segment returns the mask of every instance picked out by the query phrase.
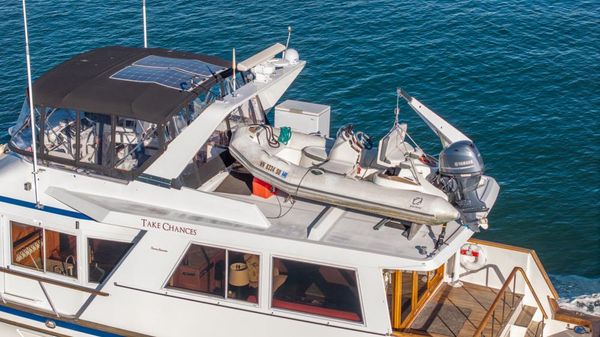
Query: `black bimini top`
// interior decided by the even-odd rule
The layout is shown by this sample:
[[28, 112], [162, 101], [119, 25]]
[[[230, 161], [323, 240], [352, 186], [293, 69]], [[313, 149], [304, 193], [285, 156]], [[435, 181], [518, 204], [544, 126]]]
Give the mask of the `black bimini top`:
[[177, 112], [200, 94], [209, 89], [218, 81], [218, 77], [225, 78], [231, 74], [230, 62], [215, 57], [155, 48], [150, 49], [114, 46], [96, 49], [76, 56], [44, 74], [33, 83], [35, 104], [38, 105], [113, 115], [156, 123], [162, 123], [167, 118]]

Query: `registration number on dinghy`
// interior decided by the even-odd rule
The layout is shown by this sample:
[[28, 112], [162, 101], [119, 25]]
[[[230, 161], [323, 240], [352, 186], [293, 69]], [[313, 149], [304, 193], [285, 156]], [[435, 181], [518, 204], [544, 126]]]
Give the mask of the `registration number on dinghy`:
[[289, 173], [285, 171], [274, 166], [270, 164], [265, 163], [264, 161], [260, 161], [259, 166], [270, 172], [275, 174], [276, 175], [283, 177], [284, 179], [287, 178], [288, 174]]

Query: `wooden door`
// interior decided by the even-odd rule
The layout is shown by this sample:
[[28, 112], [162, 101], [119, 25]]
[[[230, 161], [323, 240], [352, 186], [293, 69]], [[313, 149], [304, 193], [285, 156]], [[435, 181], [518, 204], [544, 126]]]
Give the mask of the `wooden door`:
[[412, 321], [419, 309], [425, 304], [442, 280], [443, 276], [444, 266], [435, 270], [426, 272], [408, 271], [393, 271], [391, 283], [391, 309], [390, 311], [392, 323], [392, 327], [397, 330], [406, 328]]

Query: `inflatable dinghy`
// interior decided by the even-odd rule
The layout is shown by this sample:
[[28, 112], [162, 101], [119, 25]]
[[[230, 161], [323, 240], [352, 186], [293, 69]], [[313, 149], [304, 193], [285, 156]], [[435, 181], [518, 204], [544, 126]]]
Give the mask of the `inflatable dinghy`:
[[[359, 132], [353, 133], [351, 126], [339, 130], [335, 141], [316, 135], [310, 135], [293, 131], [289, 128], [273, 128], [267, 125], [252, 125], [238, 128], [232, 137], [229, 147], [231, 154], [254, 176], [295, 197], [300, 197], [414, 223], [432, 225], [440, 225], [460, 218], [460, 212], [449, 202], [445, 193], [431, 185], [424, 177], [431, 172], [426, 161], [415, 157], [421, 153], [402, 141], [398, 162], [385, 166], [387, 161], [381, 150], [392, 148], [391, 144], [381, 144], [379, 154], [373, 148], [369, 137]], [[415, 174], [407, 175], [389, 173], [407, 171]], [[390, 171], [391, 165], [396, 167]], [[404, 164], [405, 170], [400, 169]]]

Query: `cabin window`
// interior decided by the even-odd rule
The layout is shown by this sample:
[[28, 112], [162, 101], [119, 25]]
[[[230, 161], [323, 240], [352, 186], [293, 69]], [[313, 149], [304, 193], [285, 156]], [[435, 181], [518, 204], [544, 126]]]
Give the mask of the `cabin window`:
[[212, 247], [192, 244], [169, 280], [167, 287], [192, 291], [230, 299], [256, 303], [258, 296], [260, 259], [258, 255]]
[[258, 255], [244, 253], [240, 252], [228, 251], [228, 280], [227, 284], [228, 288], [227, 294], [228, 298], [250, 302], [257, 303], [260, 268], [260, 259]]
[[29, 113], [29, 103], [27, 99], [23, 102], [23, 104], [21, 110], [21, 111], [14, 126], [13, 126], [8, 129], [8, 133], [11, 137], [14, 136], [17, 131], [21, 130], [23, 126], [27, 123], [28, 123]]
[[115, 132], [115, 146], [116, 160], [115, 167], [121, 170], [130, 171], [143, 165], [149, 158], [160, 150], [160, 143], [158, 138], [157, 125], [137, 120], [118, 117]]
[[102, 283], [110, 274], [125, 255], [132, 245], [132, 243], [114, 241], [99, 239], [88, 238], [88, 281], [91, 283]]
[[45, 108], [45, 122], [43, 138], [44, 150], [47, 153], [52, 156], [71, 160], [75, 160], [76, 156], [76, 124], [77, 114], [74, 110], [64, 109]]
[[[11, 143], [14, 147], [22, 151], [31, 152], [32, 140], [31, 125], [31, 121], [29, 117], [29, 106], [27, 100], [23, 107], [21, 115], [18, 120], [20, 121], [23, 115], [25, 119], [17, 125], [11, 130], [12, 134]], [[36, 135], [39, 135], [40, 123], [40, 107], [36, 105], [35, 110], [35, 119]]]
[[284, 259], [274, 258], [272, 274], [272, 307], [331, 318], [358, 322], [362, 322], [362, 316], [356, 272], [352, 270]]
[[40, 271], [44, 271], [43, 252], [43, 228], [23, 224], [11, 221], [12, 256], [13, 264], [33, 269]]
[[71, 277], [77, 278], [77, 240], [76, 236], [42, 228], [11, 221], [12, 257], [13, 264], [41, 271], [45, 271]]
[[102, 157], [99, 153], [99, 146], [101, 143], [99, 137], [97, 136], [100, 128], [92, 118], [84, 113], [79, 112], [77, 117], [80, 121], [74, 126], [77, 130], [78, 144], [76, 137], [74, 146], [76, 150], [75, 157], [79, 162], [90, 164], [97, 164], [99, 156]]
[[71, 277], [77, 278], [77, 238], [76, 236], [45, 229], [45, 256], [46, 270], [49, 272], [55, 273]]

